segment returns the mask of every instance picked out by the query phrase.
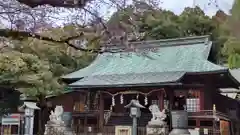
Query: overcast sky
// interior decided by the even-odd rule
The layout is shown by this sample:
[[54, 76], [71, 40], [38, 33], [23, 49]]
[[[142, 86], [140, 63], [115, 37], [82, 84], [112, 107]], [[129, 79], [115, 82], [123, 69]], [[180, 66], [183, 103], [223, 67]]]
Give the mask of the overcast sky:
[[[201, 7], [207, 15], [211, 16], [215, 14], [217, 10], [221, 9], [227, 13], [231, 8], [234, 0], [200, 0], [195, 0], [195, 5]], [[180, 14], [184, 9], [186, 7], [193, 7], [194, 0], [161, 0], [161, 3], [159, 4], [162, 9], [166, 9], [172, 11], [176, 14]], [[83, 21], [79, 19], [75, 19], [73, 18], [78, 18], [79, 12], [75, 11], [64, 10], [60, 10], [61, 13], [59, 14], [52, 14], [51, 12], [49, 16], [53, 16], [57, 18], [52, 20], [53, 21], [55, 25], [62, 25], [67, 22], [71, 22], [74, 20], [78, 20], [76, 21], [80, 23]], [[101, 15], [101, 16], [110, 17], [112, 13], [116, 11], [115, 9], [106, 5], [99, 4], [103, 0], [94, 0], [93, 3], [88, 5], [94, 9], [96, 9], [97, 8]], [[8, 20], [6, 20], [6, 21], [2, 19], [1, 22], [8, 27], [10, 27], [10, 24]], [[217, 8], [215, 3], [217, 3], [218, 7]], [[209, 1], [210, 1], [211, 4], [209, 6]], [[89, 20], [87, 19], [85, 18], [85, 20]], [[109, 0], [104, 0], [107, 1]]]
[[[231, 8], [234, 0], [194, 0], [196, 1], [192, 0], [161, 0], [161, 2], [163, 3], [159, 4], [162, 9], [164, 9], [172, 11], [176, 14], [180, 14], [184, 9], [186, 7], [193, 7], [194, 3], [195, 3], [195, 6], [199, 6], [207, 15], [211, 16], [215, 15], [216, 11], [217, 11], [220, 9], [224, 11], [225, 13], [229, 13], [229, 11]], [[100, 12], [101, 16], [110, 17], [112, 13], [116, 11], [117, 10], [105, 4], [99, 4], [101, 0], [96, 0], [92, 2], [94, 3], [92, 4], [87, 5], [91, 7], [94, 9], [99, 8], [98, 11]], [[61, 17], [70, 18], [71, 18], [77, 14], [76, 12], [64, 12], [57, 16]], [[65, 22], [63, 21], [58, 20], [54, 22], [57, 23], [55, 24], [61, 25]], [[210, 5], [208, 4], [211, 3]], [[107, 1], [109, 0], [105, 0]]]
[[[215, 4], [208, 5], [209, 1], [213, 1], [210, 3], [214, 3], [215, 0], [195, 0], [195, 1], [196, 5], [200, 6], [205, 12], [206, 14], [211, 16], [215, 14], [215, 13], [219, 8], [225, 11], [226, 12], [227, 12], [231, 9], [232, 5], [232, 4], [234, 0], [216, 0], [217, 3], [219, 7], [218, 9]], [[177, 14], [180, 14], [186, 6], [187, 7], [191, 7], [193, 6], [193, 2], [194, 0], [162, 0], [162, 2], [163, 2], [161, 7], [165, 9], [171, 10], [172, 11]]]
[[[199, 6], [200, 7], [204, 10], [207, 15], [211, 16], [215, 15], [216, 11], [220, 9], [228, 13], [232, 6], [232, 4], [234, 0], [195, 0], [195, 5]], [[175, 14], [179, 14], [183, 11], [185, 7], [193, 7], [194, 0], [161, 0], [162, 2], [160, 5], [161, 8], [173, 11]], [[99, 10], [103, 13], [101, 14], [108, 14], [108, 17], [113, 11], [114, 13], [114, 10], [108, 7], [100, 6], [103, 7]], [[215, 3], [217, 3], [218, 7], [217, 8]], [[213, 4], [208, 5], [209, 2]], [[217, 2], [214, 2], [215, 1]]]
[[[224, 11], [225, 13], [229, 13], [229, 11], [231, 8], [234, 0], [194, 0], [196, 1], [192, 0], [161, 0], [161, 2], [163, 3], [159, 4], [162, 9], [164, 9], [172, 11], [176, 14], [180, 14], [184, 9], [186, 7], [193, 7], [194, 3], [195, 3], [195, 6], [199, 6], [207, 15], [211, 16], [215, 15], [216, 11], [217, 11], [220, 9]], [[91, 4], [87, 6], [89, 6], [94, 8], [95, 9], [98, 5], [99, 9], [98, 10], [102, 16], [109, 17], [110, 17], [112, 13], [116, 11], [115, 9], [105, 5], [105, 4], [98, 4], [99, 3], [100, 3], [99, 0], [95, 0], [93, 5]], [[64, 13], [60, 15], [63, 16], [69, 17], [73, 16], [77, 13], [71, 12], [72, 13], [67, 12], [69, 13]], [[61, 20], [56, 23], [61, 24], [62, 24]], [[95, 5], [96, 3], [97, 3], [97, 5]], [[218, 7], [216, 6], [217, 4], [218, 6]], [[211, 3], [210, 5], [208, 4]], [[109, 0], [105, 0], [107, 1]]]

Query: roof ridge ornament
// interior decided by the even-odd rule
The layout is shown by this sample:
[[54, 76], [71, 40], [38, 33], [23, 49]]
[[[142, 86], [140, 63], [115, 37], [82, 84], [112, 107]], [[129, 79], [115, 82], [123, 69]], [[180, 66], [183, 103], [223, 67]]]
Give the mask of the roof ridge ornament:
[[206, 37], [205, 40], [205, 45], [209, 45], [209, 37]]
[[100, 43], [102, 44], [101, 47], [105, 47], [106, 49], [104, 50], [109, 50], [119, 52], [134, 51], [144, 49], [164, 47], [176, 46], [185, 45], [191, 45], [200, 43], [207, 44], [208, 44], [209, 40], [209, 35], [206, 35], [202, 36], [193, 36], [177, 38], [165, 39], [155, 40], [137, 41], [132, 42], [128, 42], [128, 45], [122, 45], [121, 42], [113, 44], [109, 44], [107, 45], [104, 43]]

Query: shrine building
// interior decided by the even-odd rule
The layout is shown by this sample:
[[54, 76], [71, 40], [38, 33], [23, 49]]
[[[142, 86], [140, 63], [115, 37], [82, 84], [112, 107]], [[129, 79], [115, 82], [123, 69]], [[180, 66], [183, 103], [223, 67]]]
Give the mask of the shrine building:
[[[75, 72], [66, 75], [62, 77], [71, 90], [59, 96], [46, 99], [54, 105], [63, 105], [65, 111], [71, 113], [72, 121], [71, 125], [77, 133], [84, 133], [88, 132], [110, 134], [116, 135], [122, 132], [130, 132], [132, 121], [129, 115], [129, 109], [123, 107], [133, 99], [137, 99], [147, 109], [141, 109], [141, 116], [138, 121], [138, 135], [145, 135], [147, 122], [151, 120], [151, 114], [147, 107], [153, 104], [157, 104], [161, 110], [165, 108], [170, 112], [174, 110], [188, 110], [188, 129], [199, 129], [200, 132], [217, 133], [227, 135], [235, 135], [240, 134], [240, 103], [238, 97], [240, 82], [240, 71], [237, 69], [231, 70], [226, 67], [215, 64], [209, 60], [211, 51], [213, 45], [208, 36], [197, 36], [182, 38], [135, 42], [131, 42], [129, 48], [122, 45], [109, 45], [105, 48], [105, 52], [98, 55], [92, 63], [88, 66]], [[168, 119], [169, 129], [171, 131], [171, 123]]]

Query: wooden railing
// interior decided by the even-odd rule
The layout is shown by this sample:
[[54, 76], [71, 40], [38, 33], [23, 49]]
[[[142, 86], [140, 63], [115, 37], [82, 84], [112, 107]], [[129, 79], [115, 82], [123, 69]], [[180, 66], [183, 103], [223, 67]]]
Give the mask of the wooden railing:
[[[207, 129], [207, 135], [221, 135], [221, 133], [220, 130], [215, 130], [213, 128], [201, 128], [199, 129], [199, 134], [202, 135], [206, 134], [206, 133], [204, 133], [204, 130], [206, 130]], [[193, 127], [194, 130], [194, 127]], [[206, 132], [206, 131], [205, 131]]]
[[99, 110], [85, 110], [83, 111], [74, 111], [72, 114], [72, 116], [98, 116], [99, 112]]
[[213, 117], [215, 116], [227, 119], [229, 118], [227, 115], [218, 111], [214, 112], [213, 110], [201, 110], [197, 112], [188, 112], [188, 116], [191, 117], [197, 117], [204, 116], [205, 118], [210, 117], [214, 118]]
[[[202, 111], [194, 112], [188, 112], [189, 118], [196, 118], [200, 117], [209, 118], [214, 118], [214, 116], [220, 117], [222, 118], [226, 118], [227, 120], [228, 116], [227, 115], [218, 111], [214, 112], [213, 110], [200, 110]], [[97, 127], [93, 127], [97, 125], [92, 125], [92, 131], [90, 132], [86, 132], [88, 131], [88, 127], [83, 127], [79, 125], [75, 125], [74, 128], [76, 132], [77, 135], [97, 135], [98, 131], [99, 131]], [[113, 126], [105, 126], [104, 128], [103, 135], [115, 135], [115, 127]], [[128, 117], [129, 113], [117, 113], [106, 111], [105, 112], [105, 118], [108, 119], [109, 119], [111, 115], [113, 116], [117, 116], [121, 117], [127, 115]], [[90, 111], [80, 112], [75, 112], [76, 114], [87, 115], [98, 115], [99, 111], [97, 110], [88, 110]], [[206, 127], [205, 129], [208, 129], [208, 135], [220, 135], [220, 131], [212, 128]], [[146, 135], [146, 127], [138, 127], [138, 135]], [[204, 130], [203, 128], [198, 131], [202, 134], [204, 133]], [[196, 128], [194, 127], [188, 127], [191, 128]]]
[[[226, 118], [227, 118], [229, 117], [225, 114], [218, 111], [215, 112], [215, 115], [213, 110], [199, 110], [201, 111], [193, 112], [188, 112], [188, 114], [190, 117], [199, 116], [214, 116], [214, 115]], [[86, 110], [84, 111], [74, 111], [73, 114], [82, 114], [82, 115], [86, 114], [91, 115], [91, 114], [95, 114], [99, 113], [99, 110]], [[119, 116], [129, 114], [127, 113], [121, 113], [111, 112], [111, 114], [115, 116], [119, 115]], [[109, 110], [104, 110], [104, 113], [107, 115], [106, 113], [108, 113], [111, 111]]]
[[[74, 111], [72, 115], [73, 116], [98, 116], [99, 114], [99, 110], [85, 110], [83, 111]], [[104, 116], [105, 124], [106, 124], [111, 116], [112, 111], [110, 110], [104, 110]]]

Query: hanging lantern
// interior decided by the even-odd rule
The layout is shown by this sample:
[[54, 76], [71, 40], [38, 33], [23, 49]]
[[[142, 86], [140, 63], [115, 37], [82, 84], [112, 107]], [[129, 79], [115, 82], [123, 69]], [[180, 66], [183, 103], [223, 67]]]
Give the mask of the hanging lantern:
[[112, 106], [115, 106], [115, 99], [113, 95], [112, 100]]
[[120, 98], [120, 103], [123, 104], [123, 95], [121, 95]]
[[145, 105], [149, 104], [148, 103], [148, 100], [146, 95], [144, 101], [145, 101]]

